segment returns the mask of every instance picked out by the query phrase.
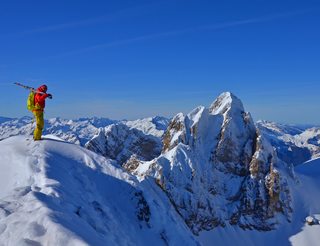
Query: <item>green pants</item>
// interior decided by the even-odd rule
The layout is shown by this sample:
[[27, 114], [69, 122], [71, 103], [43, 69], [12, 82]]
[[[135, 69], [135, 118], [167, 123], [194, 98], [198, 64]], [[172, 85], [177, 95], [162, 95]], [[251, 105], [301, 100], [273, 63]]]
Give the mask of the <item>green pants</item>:
[[44, 126], [44, 115], [43, 111], [34, 111], [33, 113], [35, 117], [36, 121], [36, 127], [34, 131], [34, 140], [41, 140], [42, 133]]

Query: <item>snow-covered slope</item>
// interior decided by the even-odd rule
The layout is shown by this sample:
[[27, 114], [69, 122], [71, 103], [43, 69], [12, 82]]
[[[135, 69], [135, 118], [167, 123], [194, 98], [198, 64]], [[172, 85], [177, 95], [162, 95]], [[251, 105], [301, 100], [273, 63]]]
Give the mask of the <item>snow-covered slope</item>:
[[128, 174], [121, 170], [116, 163], [94, 153], [79, 146], [61, 141], [55, 137], [48, 136], [42, 141], [37, 142], [29, 141], [23, 136], [17, 136], [0, 141], [0, 245], [54, 245], [58, 246], [79, 245], [197, 245], [196, 241], [189, 230], [161, 190], [154, 183], [146, 180], [140, 184], [134, 176]]
[[125, 167], [143, 180], [146, 177], [154, 177], [155, 181], [166, 193], [178, 211], [195, 234], [203, 230], [210, 230], [218, 226], [237, 225], [245, 229], [255, 229], [264, 231], [274, 229], [280, 224], [291, 219], [291, 196], [287, 180], [290, 176], [290, 172], [285, 164], [277, 158], [276, 153], [270, 144], [256, 128], [249, 113], [245, 112], [241, 101], [231, 93], [227, 92], [220, 95], [209, 108], [201, 107], [196, 108], [187, 115], [179, 114], [172, 119], [164, 136], [162, 155], [154, 160], [147, 162], [133, 162], [131, 167], [129, 162]]
[[320, 160], [315, 160], [296, 167], [296, 180], [291, 180], [294, 212], [291, 223], [285, 223], [279, 226], [277, 230], [269, 231], [242, 230], [238, 227], [227, 224], [223, 227], [218, 227], [213, 230], [201, 232], [198, 238], [192, 235], [167, 198], [158, 187], [148, 180], [144, 180], [141, 184], [132, 176], [119, 169], [116, 163], [106, 159], [78, 146], [63, 142], [49, 135], [44, 141], [34, 143], [26, 140], [25, 137], [19, 136], [0, 141], [0, 245], [110, 245], [198, 245], [197, 240], [203, 245], [237, 245], [241, 246], [270, 245], [299, 245], [317, 246], [320, 239], [320, 225], [309, 226], [304, 223], [305, 216], [313, 216], [320, 219], [320, 192], [319, 188]]
[[257, 122], [257, 126], [260, 130], [276, 148], [279, 158], [288, 163], [295, 165], [299, 164], [312, 159], [320, 157], [320, 127], [309, 127], [289, 125], [280, 124], [272, 122], [264, 121]]

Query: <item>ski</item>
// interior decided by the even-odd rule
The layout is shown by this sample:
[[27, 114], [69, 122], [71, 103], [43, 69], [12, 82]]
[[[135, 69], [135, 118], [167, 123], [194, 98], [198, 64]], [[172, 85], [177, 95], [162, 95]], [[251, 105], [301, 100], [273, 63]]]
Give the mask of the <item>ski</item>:
[[45, 94], [47, 93], [37, 91], [35, 88], [21, 84], [22, 83], [15, 82], [14, 84], [23, 88], [34, 92], [40, 94]]

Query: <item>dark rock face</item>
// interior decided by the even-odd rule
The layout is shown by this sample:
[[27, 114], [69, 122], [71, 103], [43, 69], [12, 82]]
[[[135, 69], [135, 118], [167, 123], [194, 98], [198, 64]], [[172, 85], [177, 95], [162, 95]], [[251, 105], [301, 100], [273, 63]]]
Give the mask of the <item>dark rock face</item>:
[[[179, 115], [175, 116], [169, 124], [169, 125], [163, 137], [163, 147], [162, 152], [165, 152], [172, 149], [173, 148], [180, 142], [184, 143], [185, 141], [185, 133], [184, 135], [185, 130], [185, 126], [184, 119], [182, 114], [177, 114]], [[173, 141], [173, 135], [177, 135], [177, 139], [174, 139]]]
[[[231, 93], [224, 93], [208, 108], [198, 107], [187, 115], [179, 114], [173, 118], [163, 138], [163, 147], [161, 156], [154, 160], [147, 171], [138, 175], [153, 176], [158, 184], [168, 196], [175, 208], [195, 234], [202, 230], [209, 230], [217, 226], [224, 226], [228, 223], [239, 226], [245, 229], [272, 230], [279, 222], [281, 216], [290, 221], [291, 207], [291, 198], [286, 179], [288, 175], [285, 164], [279, 160], [275, 150], [255, 126], [249, 113], [245, 112], [241, 101]], [[142, 163], [131, 166], [133, 170]]]

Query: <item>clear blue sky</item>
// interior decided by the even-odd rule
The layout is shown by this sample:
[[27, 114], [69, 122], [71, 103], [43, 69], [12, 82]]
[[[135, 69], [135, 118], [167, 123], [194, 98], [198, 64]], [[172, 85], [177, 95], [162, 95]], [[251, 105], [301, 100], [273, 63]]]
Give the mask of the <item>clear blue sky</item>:
[[55, 100], [47, 100], [46, 117], [60, 116], [66, 118], [97, 116], [107, 117], [115, 119], [131, 119], [156, 115], [172, 116], [179, 112], [187, 112], [199, 105], [208, 106], [222, 91], [230, 91], [242, 99], [246, 109], [251, 112], [255, 120], [262, 119], [291, 123], [309, 123], [320, 124], [320, 1], [262, 0], [249, 1], [229, 0], [223, 1], [205, 0], [187, 0], [75, 1], [0, 1], [0, 75], [1, 105], [0, 116], [15, 117], [28, 115], [25, 105], [28, 92], [11, 84], [18, 81], [35, 87], [46, 82]]

